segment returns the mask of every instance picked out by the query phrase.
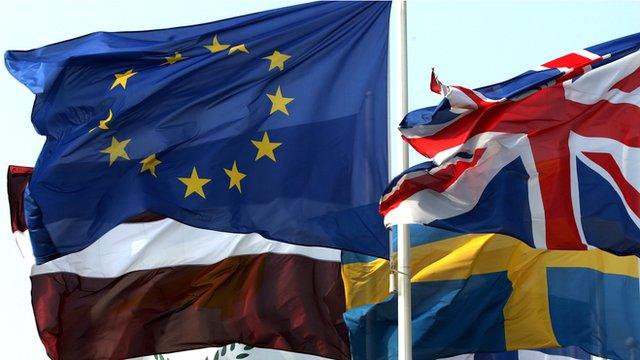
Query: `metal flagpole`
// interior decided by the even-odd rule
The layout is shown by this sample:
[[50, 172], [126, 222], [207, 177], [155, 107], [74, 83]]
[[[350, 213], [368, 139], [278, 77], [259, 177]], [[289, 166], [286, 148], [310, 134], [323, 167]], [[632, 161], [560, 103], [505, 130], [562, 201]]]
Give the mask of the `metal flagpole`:
[[[398, 225], [397, 230], [398, 253], [397, 262], [397, 277], [398, 319], [398, 360], [412, 360], [411, 297], [410, 239], [409, 225]], [[407, 114], [408, 110], [408, 101], [407, 46], [407, 23], [406, 0], [396, 0], [399, 6], [399, 15], [398, 40], [400, 49], [399, 53], [400, 57], [398, 67], [400, 81], [397, 101], [401, 118]], [[402, 166], [403, 170], [407, 169], [409, 164], [409, 152], [407, 143], [402, 141]]]

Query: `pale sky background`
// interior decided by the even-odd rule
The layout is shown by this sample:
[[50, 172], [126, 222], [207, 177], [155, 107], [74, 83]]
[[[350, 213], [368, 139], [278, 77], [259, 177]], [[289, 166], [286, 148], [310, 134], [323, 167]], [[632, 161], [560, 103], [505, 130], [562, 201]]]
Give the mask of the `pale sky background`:
[[[568, 52], [640, 31], [640, 2], [591, 1], [499, 2], [424, 1], [408, 0], [409, 85], [409, 110], [436, 104], [440, 98], [428, 90], [430, 68], [434, 67], [444, 83], [476, 87], [502, 81]], [[1, 51], [33, 48], [96, 31], [142, 30], [195, 24], [303, 2], [290, 0], [186, 0], [178, 1], [156, 0], [31, 0], [9, 1], [3, 2], [0, 14], [0, 47]], [[11, 234], [6, 193], [0, 195], [0, 353], [3, 359], [47, 359], [37, 335], [30, 302], [29, 262], [22, 258]], [[36, 134], [30, 122], [30, 113], [34, 97], [27, 88], [17, 83], [4, 68], [0, 70], [0, 171], [4, 172], [9, 164], [33, 165], [44, 140]], [[396, 160], [392, 165], [395, 173], [399, 171], [399, 164]], [[1, 176], [1, 188], [6, 189], [5, 177]], [[393, 147], [398, 148], [397, 136], [393, 136]], [[391, 54], [393, 67], [396, 58]], [[394, 126], [400, 119], [392, 119]], [[413, 162], [419, 160], [414, 153]]]

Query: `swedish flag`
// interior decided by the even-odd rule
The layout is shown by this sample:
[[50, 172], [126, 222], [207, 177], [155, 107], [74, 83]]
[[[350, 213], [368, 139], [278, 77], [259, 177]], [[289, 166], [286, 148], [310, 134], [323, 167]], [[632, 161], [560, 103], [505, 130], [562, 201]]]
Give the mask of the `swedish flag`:
[[[577, 346], [592, 354], [606, 358], [633, 359], [640, 334], [640, 290], [638, 258], [634, 256], [619, 257], [601, 250], [573, 251], [533, 249], [517, 239], [500, 234], [466, 235], [424, 226], [411, 227], [412, 263], [412, 306], [413, 352], [416, 359], [433, 359], [468, 353]], [[374, 259], [346, 253], [343, 257], [343, 276], [350, 310], [345, 314], [354, 359], [393, 359], [397, 357], [397, 301], [395, 296], [388, 296], [388, 265], [385, 259]]]

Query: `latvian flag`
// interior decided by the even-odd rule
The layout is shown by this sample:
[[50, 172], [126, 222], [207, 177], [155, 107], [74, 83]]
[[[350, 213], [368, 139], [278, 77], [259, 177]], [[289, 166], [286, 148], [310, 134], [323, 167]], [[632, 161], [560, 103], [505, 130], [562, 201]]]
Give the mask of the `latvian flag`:
[[[235, 234], [195, 228], [170, 219], [146, 216], [118, 226], [85, 249], [33, 267], [31, 275], [33, 308], [38, 332], [51, 359], [120, 359], [229, 344], [239, 342], [252, 346], [307, 353], [335, 359], [350, 358], [348, 341], [342, 315], [345, 310], [343, 285], [340, 274], [340, 250], [295, 245], [268, 240], [256, 234]], [[23, 193], [31, 175], [31, 168], [11, 166], [7, 175], [13, 232], [19, 237], [28, 238], [24, 210]]]

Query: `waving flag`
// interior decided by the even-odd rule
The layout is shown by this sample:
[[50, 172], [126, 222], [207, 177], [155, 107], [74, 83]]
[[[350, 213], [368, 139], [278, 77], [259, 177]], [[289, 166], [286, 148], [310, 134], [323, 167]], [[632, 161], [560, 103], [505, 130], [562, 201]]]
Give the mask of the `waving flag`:
[[[136, 221], [119, 225], [83, 250], [32, 267], [31, 278], [33, 307], [37, 330], [49, 356], [53, 359], [120, 359], [242, 342], [254, 346], [313, 354], [335, 359], [350, 359], [348, 341], [342, 315], [345, 309], [343, 285], [340, 276], [340, 250], [294, 245], [268, 240], [257, 234], [234, 234], [192, 227], [170, 219], [139, 217]], [[8, 179], [12, 224], [15, 235], [27, 237], [23, 209], [23, 191], [32, 171], [25, 167], [10, 167]]]
[[4, 61], [11, 74], [36, 94], [31, 121], [38, 132], [47, 137], [27, 190], [28, 227], [39, 264], [83, 249], [126, 220], [146, 212], [163, 215], [190, 226], [234, 233], [258, 233], [266, 238], [296, 244], [346, 249], [386, 257], [388, 238], [377, 209], [378, 197], [387, 182], [386, 128], [387, 108], [387, 43], [390, 2], [319, 2], [284, 8], [201, 25], [153, 31], [92, 34], [30, 51], [8, 51]]
[[[550, 352], [559, 347], [577, 347], [591, 354], [605, 358], [633, 360], [639, 350], [640, 328], [640, 261], [636, 255], [618, 256], [599, 249], [579, 250], [559, 250], [533, 249], [518, 239], [500, 234], [462, 234], [427, 226], [411, 225], [411, 269], [413, 356], [417, 359], [433, 359], [472, 353], [512, 352], [494, 358], [501, 359], [527, 358], [530, 353], [515, 350], [540, 349]], [[387, 260], [368, 258], [347, 253], [343, 257], [343, 277], [348, 310], [344, 316], [348, 327], [352, 357], [356, 360], [378, 360], [397, 359], [397, 294], [389, 295], [387, 288], [389, 269]], [[465, 355], [456, 359], [493, 359], [491, 354]]]
[[594, 246], [619, 254], [640, 254], [640, 178], [637, 170], [640, 162], [640, 33], [565, 55], [502, 83], [473, 90], [458, 86], [446, 86], [433, 75], [431, 88], [446, 97], [438, 106], [415, 111], [407, 115], [401, 125], [404, 140], [430, 160], [406, 171], [391, 182], [381, 202], [381, 209], [387, 224], [420, 223], [466, 233], [500, 233], [515, 237], [534, 247], [553, 249], [584, 249]]
[[[235, 360], [241, 358], [245, 358], [248, 360], [260, 360], [264, 359], [273, 360], [323, 360], [324, 358], [303, 354], [280, 351], [268, 349], [247, 347], [240, 344], [236, 344], [220, 349], [206, 349], [170, 354], [169, 357], [145, 357], [131, 360], [205, 360], [213, 358], [215, 360]], [[579, 348], [575, 347], [567, 347], [567, 348], [533, 350], [524, 350], [507, 352], [466, 354], [442, 359], [445, 360], [592, 360], [592, 356]]]
[[573, 360], [591, 360], [593, 356], [576, 347], [567, 347], [565, 348], [533, 350], [524, 350], [496, 353], [482, 353], [459, 355], [445, 359], [447, 360]]

